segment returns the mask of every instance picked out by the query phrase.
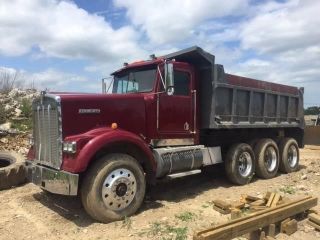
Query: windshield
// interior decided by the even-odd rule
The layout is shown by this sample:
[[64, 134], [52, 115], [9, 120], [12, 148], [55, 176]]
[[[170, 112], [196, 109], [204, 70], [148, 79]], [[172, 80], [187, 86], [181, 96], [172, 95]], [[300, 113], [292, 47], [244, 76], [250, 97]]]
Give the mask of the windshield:
[[148, 92], [152, 91], [156, 77], [156, 69], [154, 68], [152, 69], [136, 70], [132, 70], [129, 72], [125, 72], [125, 73], [114, 76], [114, 81], [113, 86], [112, 93], [116, 93], [121, 94], [126, 93], [147, 92]]

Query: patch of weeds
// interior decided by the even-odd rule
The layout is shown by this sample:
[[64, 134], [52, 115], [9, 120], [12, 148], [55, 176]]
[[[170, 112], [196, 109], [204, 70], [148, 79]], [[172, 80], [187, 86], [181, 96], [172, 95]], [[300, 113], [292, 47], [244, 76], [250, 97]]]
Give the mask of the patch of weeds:
[[163, 227], [161, 222], [153, 222], [151, 225], [149, 234], [152, 234], [150, 235], [155, 236], [161, 234], [163, 231]]
[[126, 228], [128, 230], [132, 228], [132, 222], [131, 218], [127, 217], [126, 216], [122, 222], [122, 224], [121, 228]]
[[167, 226], [167, 231], [168, 229], [169, 235], [171, 233], [175, 234], [175, 238], [173, 239], [178, 240], [183, 240], [187, 239], [187, 234], [188, 228], [186, 227], [177, 227]]
[[32, 120], [30, 119], [25, 119], [17, 121], [15, 120], [16, 121], [11, 121], [11, 128], [16, 129], [20, 131], [28, 131], [32, 129]]
[[241, 213], [244, 215], [246, 215], [250, 213], [250, 207], [248, 206], [249, 207], [245, 207], [241, 208]]
[[150, 227], [139, 233], [140, 236], [146, 235], [148, 237], [154, 239], [158, 237], [162, 237], [159, 239], [164, 240], [186, 240], [187, 238], [188, 227], [176, 227], [172, 226], [165, 222], [160, 222], [156, 221], [156, 222], [151, 223]]
[[205, 204], [204, 204], [200, 207], [204, 208], [208, 208], [210, 206]]
[[6, 121], [6, 115], [5, 108], [3, 104], [0, 104], [0, 124], [7, 122]]
[[179, 214], [176, 214], [175, 216], [176, 218], [182, 221], [187, 222], [194, 220], [195, 216], [195, 214], [191, 212], [185, 211], [187, 212], [183, 212]]
[[295, 193], [295, 189], [291, 186], [286, 186], [282, 187], [278, 190], [284, 193], [290, 194], [294, 194]]
[[32, 116], [32, 100], [28, 99], [22, 99], [21, 104], [21, 105], [20, 109], [22, 114], [27, 118], [31, 118]]

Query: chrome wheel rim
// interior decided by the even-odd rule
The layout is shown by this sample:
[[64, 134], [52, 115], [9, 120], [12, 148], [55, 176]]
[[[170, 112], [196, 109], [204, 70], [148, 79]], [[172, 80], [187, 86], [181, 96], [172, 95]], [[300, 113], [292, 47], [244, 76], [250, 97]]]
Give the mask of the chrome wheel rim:
[[103, 183], [102, 190], [102, 198], [104, 203], [106, 207], [112, 210], [118, 211], [122, 210], [128, 206], [133, 200], [135, 196], [136, 192], [136, 179], [133, 173], [129, 170], [124, 168], [120, 168], [113, 171], [108, 175]]
[[274, 147], [272, 146], [268, 146], [265, 152], [265, 164], [268, 172], [270, 172], [274, 171], [277, 165], [277, 153]]
[[247, 177], [251, 174], [252, 168], [252, 158], [249, 152], [243, 152], [239, 157], [238, 164], [239, 162], [238, 169], [239, 167], [239, 172], [242, 177]]
[[293, 145], [291, 145], [288, 150], [288, 162], [290, 167], [293, 168], [295, 167], [298, 161], [298, 153], [297, 148]]

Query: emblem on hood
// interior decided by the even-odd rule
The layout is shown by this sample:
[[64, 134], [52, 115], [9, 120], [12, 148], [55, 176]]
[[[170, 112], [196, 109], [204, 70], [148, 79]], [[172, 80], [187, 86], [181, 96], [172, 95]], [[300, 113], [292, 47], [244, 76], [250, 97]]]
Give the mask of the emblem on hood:
[[100, 113], [100, 109], [79, 109], [78, 113], [81, 114], [99, 114]]

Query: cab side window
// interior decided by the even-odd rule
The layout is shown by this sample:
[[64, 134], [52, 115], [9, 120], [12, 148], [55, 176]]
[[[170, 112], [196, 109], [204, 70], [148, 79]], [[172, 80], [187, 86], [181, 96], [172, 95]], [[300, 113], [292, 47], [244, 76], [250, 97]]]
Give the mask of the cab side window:
[[189, 73], [180, 71], [174, 71], [174, 95], [187, 96], [189, 96], [190, 92], [190, 77]]

